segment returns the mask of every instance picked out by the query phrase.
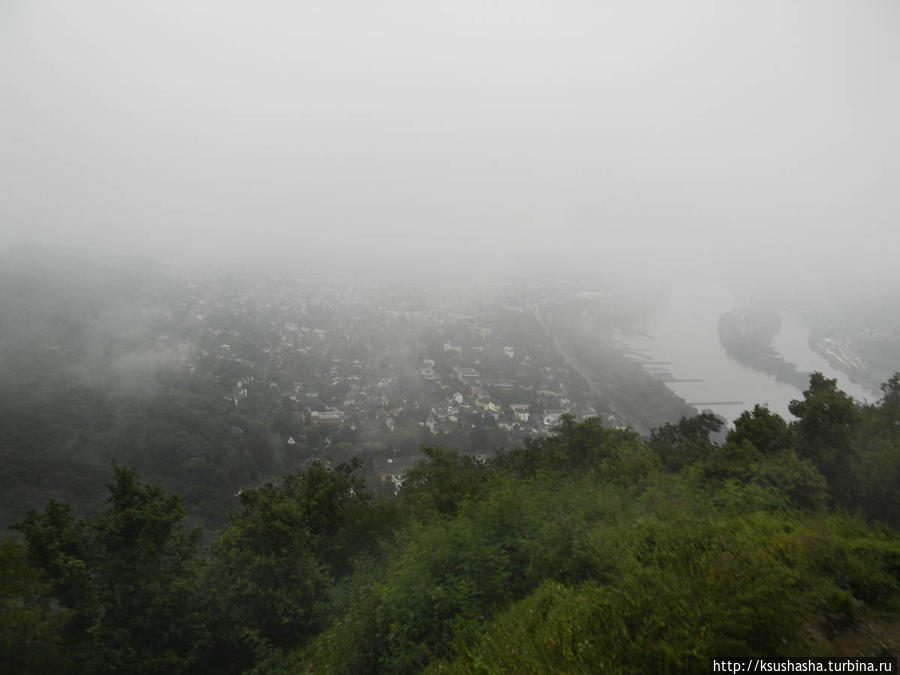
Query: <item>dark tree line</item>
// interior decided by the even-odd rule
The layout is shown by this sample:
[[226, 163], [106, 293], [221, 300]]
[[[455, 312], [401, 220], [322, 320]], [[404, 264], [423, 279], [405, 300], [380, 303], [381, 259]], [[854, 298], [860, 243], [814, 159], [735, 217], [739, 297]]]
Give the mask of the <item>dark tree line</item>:
[[103, 508], [83, 519], [58, 500], [26, 513], [0, 548], [0, 671], [21, 673], [336, 672], [588, 672], [601, 667], [614, 672], [705, 671], [712, 656], [844, 654], [850, 633], [857, 653], [876, 654], [900, 647], [890, 628], [900, 616], [900, 374], [888, 381], [880, 404], [861, 407], [820, 374], [814, 374], [802, 398], [790, 404], [797, 421], [789, 423], [760, 405], [744, 413], [720, 444], [712, 440], [721, 429], [715, 416], [701, 415], [656, 429], [646, 441], [634, 433], [565, 417], [557, 431], [484, 461], [446, 448], [424, 448], [425, 460], [408, 472], [399, 498], [378, 498], [364, 486], [358, 461], [331, 467], [320, 464], [239, 494], [240, 507], [207, 546], [200, 547], [200, 532], [185, 525], [186, 510], [179, 497], [140, 479], [133, 469], [116, 467]]

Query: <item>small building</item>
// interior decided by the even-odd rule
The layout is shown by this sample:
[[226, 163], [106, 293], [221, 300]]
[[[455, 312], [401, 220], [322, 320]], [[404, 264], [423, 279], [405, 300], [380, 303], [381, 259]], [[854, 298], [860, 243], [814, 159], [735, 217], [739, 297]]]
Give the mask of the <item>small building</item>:
[[481, 377], [477, 370], [473, 368], [467, 367], [453, 366], [453, 371], [461, 383], [468, 386], [480, 386]]
[[324, 411], [313, 411], [310, 413], [311, 423], [315, 425], [326, 424], [335, 425], [339, 425], [343, 422], [345, 415], [344, 411], [338, 410], [328, 410]]
[[542, 420], [545, 428], [551, 428], [559, 425], [562, 416], [570, 412], [567, 410], [545, 410]]
[[454, 352], [461, 356], [462, 349], [460, 345], [453, 345], [452, 342], [447, 342], [443, 344], [443, 352]]
[[510, 407], [515, 418], [520, 422], [527, 423], [530, 418], [530, 411], [529, 413], [530, 406], [527, 404], [521, 403], [519, 404], [511, 404]]

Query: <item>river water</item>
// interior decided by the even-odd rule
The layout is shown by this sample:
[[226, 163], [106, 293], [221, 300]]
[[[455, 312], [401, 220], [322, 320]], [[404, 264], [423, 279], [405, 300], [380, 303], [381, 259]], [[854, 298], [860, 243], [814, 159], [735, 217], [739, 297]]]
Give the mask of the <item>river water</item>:
[[[743, 366], [728, 356], [719, 341], [718, 322], [721, 315], [735, 307], [734, 295], [722, 286], [694, 282], [679, 284], [672, 288], [669, 306], [648, 324], [646, 334], [638, 337], [629, 336], [623, 340], [635, 359], [644, 364], [645, 369], [663, 378], [676, 380], [667, 382], [667, 386], [699, 410], [707, 409], [723, 417], [730, 424], [745, 410], [757, 403], [764, 404], [787, 420], [794, 419], [787, 410], [790, 400], [802, 398], [802, 391], [793, 385], [777, 382], [773, 376]], [[818, 370], [830, 378], [837, 378], [839, 387], [859, 400], [878, 398], [873, 393], [850, 382], [844, 374], [830, 367], [826, 361], [808, 347], [809, 329], [800, 316], [785, 315], [781, 332], [775, 340], [775, 346], [783, 356], [804, 371]]]
[[773, 342], [776, 349], [787, 360], [796, 364], [801, 371], [808, 372], [819, 371], [829, 379], [837, 379], [838, 387], [858, 401], [876, 402], [881, 395], [863, 386], [851, 382], [845, 374], [831, 366], [822, 355], [810, 349], [808, 345], [810, 331], [808, 323], [800, 315], [781, 312], [782, 325]]

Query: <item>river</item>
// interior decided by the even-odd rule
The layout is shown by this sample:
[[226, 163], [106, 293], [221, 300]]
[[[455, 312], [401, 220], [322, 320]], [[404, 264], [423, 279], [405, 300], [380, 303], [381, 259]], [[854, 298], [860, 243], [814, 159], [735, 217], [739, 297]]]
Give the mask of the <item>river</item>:
[[838, 387], [858, 401], [876, 402], [880, 397], [879, 393], [870, 390], [864, 386], [851, 382], [847, 375], [831, 366], [823, 356], [809, 348], [809, 337], [810, 331], [809, 324], [798, 314], [782, 312], [781, 317], [782, 321], [780, 330], [773, 341], [776, 349], [785, 359], [796, 364], [801, 371], [809, 372], [818, 371], [827, 377], [838, 381]]
[[[788, 410], [789, 401], [802, 398], [802, 391], [795, 386], [777, 381], [773, 376], [746, 367], [729, 357], [718, 340], [718, 322], [721, 315], [735, 307], [734, 295], [723, 287], [713, 284], [684, 282], [672, 287], [669, 305], [648, 324], [645, 335], [622, 338], [633, 358], [644, 364], [645, 369], [668, 380], [667, 386], [699, 410], [707, 409], [721, 416], [730, 424], [745, 410], [757, 403], [766, 404], [770, 410], [789, 420], [793, 419]], [[857, 399], [873, 401], [877, 397], [866, 389], [850, 382], [846, 376], [830, 367], [825, 360], [808, 347], [809, 329], [800, 316], [785, 314], [781, 331], [775, 341], [775, 346], [787, 360], [796, 363], [802, 371], [819, 370], [828, 377], [838, 379], [838, 386]]]

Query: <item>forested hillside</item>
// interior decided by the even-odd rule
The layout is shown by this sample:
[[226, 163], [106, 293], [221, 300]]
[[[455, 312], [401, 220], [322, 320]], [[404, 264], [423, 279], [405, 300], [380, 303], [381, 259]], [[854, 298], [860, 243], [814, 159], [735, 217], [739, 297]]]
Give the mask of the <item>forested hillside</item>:
[[134, 470], [115, 466], [104, 508], [88, 518], [78, 518], [60, 501], [25, 513], [0, 551], [0, 670], [12, 673], [147, 673], [596, 672], [706, 672], [712, 656], [896, 655], [900, 646], [900, 374], [884, 385], [880, 403], [861, 407], [820, 374], [814, 374], [802, 399], [791, 404], [792, 424], [758, 406], [740, 416], [723, 444], [709, 441], [721, 424], [709, 414], [662, 426], [644, 440], [635, 433], [564, 417], [556, 432], [484, 460], [443, 448], [425, 448], [426, 459], [408, 472], [397, 498], [375, 496], [358, 476], [358, 461], [330, 468], [318, 463], [274, 483], [241, 492], [239, 513], [201, 549], [199, 531], [186, 528], [181, 498], [142, 481]]

